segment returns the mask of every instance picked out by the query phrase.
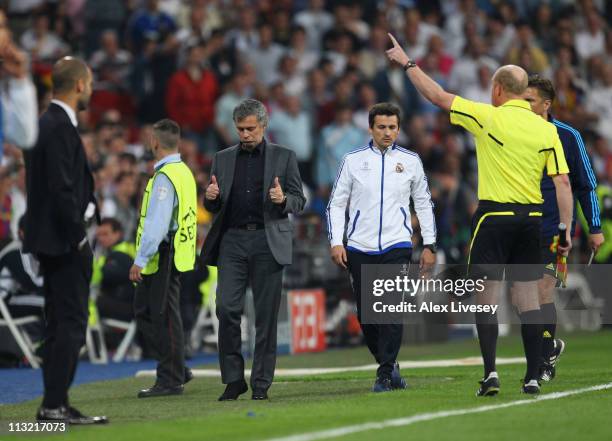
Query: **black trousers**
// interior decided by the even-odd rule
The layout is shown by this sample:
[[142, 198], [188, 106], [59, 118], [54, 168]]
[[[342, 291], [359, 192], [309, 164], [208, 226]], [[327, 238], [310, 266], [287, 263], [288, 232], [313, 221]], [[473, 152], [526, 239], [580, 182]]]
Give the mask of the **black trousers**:
[[134, 300], [134, 312], [137, 322], [137, 327], [142, 333], [148, 347], [152, 347], [158, 362], [156, 384], [172, 387], [183, 384], [185, 367], [184, 356], [184, 340], [183, 329], [180, 311], [180, 273], [175, 269], [173, 251], [169, 249], [166, 244], [161, 244], [159, 252], [159, 270], [154, 274], [143, 276], [143, 280], [136, 288]]
[[357, 306], [358, 316], [362, 331], [367, 345], [379, 366], [376, 376], [390, 377], [400, 349], [403, 329], [402, 324], [363, 324], [361, 317], [361, 265], [384, 264], [405, 264], [410, 263], [412, 250], [408, 248], [392, 249], [384, 254], [376, 255], [370, 255], [363, 253], [351, 251], [347, 251], [348, 267], [351, 277], [353, 292]]
[[74, 379], [80, 350], [85, 343], [88, 314], [89, 285], [92, 273], [93, 255], [90, 246], [86, 245], [81, 251], [76, 251], [60, 256], [39, 256], [44, 279], [45, 311], [44, 309], [45, 322], [42, 371], [44, 387], [43, 406], [49, 408], [56, 408], [63, 405], [68, 406], [68, 390]]
[[256, 342], [250, 382], [253, 389], [268, 389], [273, 381], [276, 361], [277, 337], [277, 324], [281, 295], [283, 266], [277, 263], [269, 248], [264, 229], [253, 231], [234, 229], [229, 229], [223, 234], [218, 261], [218, 282], [216, 300], [216, 313], [219, 320], [219, 355], [222, 383], [227, 384], [244, 379], [244, 361], [241, 351], [241, 334], [240, 323], [245, 301], [246, 288], [250, 283], [254, 298]]

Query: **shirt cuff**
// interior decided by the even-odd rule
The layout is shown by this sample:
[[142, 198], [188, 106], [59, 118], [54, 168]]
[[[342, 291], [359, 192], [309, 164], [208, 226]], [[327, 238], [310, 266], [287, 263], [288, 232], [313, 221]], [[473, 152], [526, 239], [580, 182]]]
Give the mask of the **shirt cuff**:
[[149, 259], [143, 256], [137, 255], [135, 259], [134, 264], [135, 265], [141, 268], [147, 267], [146, 266], [147, 264]]

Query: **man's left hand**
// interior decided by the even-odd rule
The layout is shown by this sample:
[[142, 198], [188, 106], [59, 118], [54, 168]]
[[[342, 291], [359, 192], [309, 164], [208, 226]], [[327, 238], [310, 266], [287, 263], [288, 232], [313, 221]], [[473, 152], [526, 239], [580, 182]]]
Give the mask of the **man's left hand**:
[[143, 269], [135, 264], [133, 264], [129, 272], [129, 280], [135, 283], [138, 283], [142, 281], [142, 277], [141, 273]]
[[598, 250], [604, 242], [605, 241], [603, 233], [597, 233], [593, 234], [589, 234], [588, 237], [588, 242], [590, 249], [595, 253], [593, 254], [597, 254]]
[[419, 268], [422, 273], [429, 273], [436, 261], [436, 255], [430, 249], [424, 248], [421, 254]]
[[274, 184], [272, 188], [269, 191], [270, 198], [273, 203], [279, 205], [285, 202], [285, 196], [281, 187], [279, 181], [278, 177], [275, 177]]

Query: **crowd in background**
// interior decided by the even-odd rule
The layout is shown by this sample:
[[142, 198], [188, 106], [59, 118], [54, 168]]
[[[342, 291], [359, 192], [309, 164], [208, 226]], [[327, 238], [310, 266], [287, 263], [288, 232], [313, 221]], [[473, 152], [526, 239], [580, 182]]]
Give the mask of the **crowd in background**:
[[[474, 100], [489, 102], [490, 75], [503, 63], [518, 63], [530, 73], [539, 73], [553, 79], [558, 94], [552, 114], [582, 131], [599, 183], [610, 183], [612, 174], [612, 82], [612, 33], [608, 27], [612, 6], [603, 1], [482, 1], [468, 0], [432, 1], [388, 0], [384, 1], [110, 0], [9, 0], [6, 11], [15, 41], [30, 55], [32, 73], [38, 88], [40, 109], [46, 108], [50, 98], [49, 69], [60, 56], [78, 53], [92, 66], [95, 82], [90, 110], [80, 113], [80, 128], [96, 179], [103, 217], [118, 218], [128, 239], [134, 236], [138, 215], [137, 205], [152, 164], [145, 147], [150, 124], [165, 116], [177, 120], [183, 131], [182, 155], [203, 188], [213, 153], [238, 142], [231, 115], [235, 104], [249, 96], [265, 102], [271, 117], [266, 137], [295, 150], [309, 197], [308, 210], [322, 216], [342, 155], [368, 142], [367, 109], [380, 100], [398, 103], [403, 111], [401, 145], [420, 153], [429, 176], [438, 225], [438, 241], [449, 262], [462, 261], [469, 238], [469, 218], [477, 203], [474, 149], [470, 137], [450, 126], [448, 116], [419, 96], [401, 69], [388, 63], [384, 50], [389, 47], [388, 31], [393, 33], [419, 65], [448, 90]], [[15, 224], [23, 207], [23, 172], [12, 163], [10, 147], [4, 165], [14, 172], [3, 180], [2, 221]], [[211, 217], [202, 209], [199, 220], [203, 226]]]

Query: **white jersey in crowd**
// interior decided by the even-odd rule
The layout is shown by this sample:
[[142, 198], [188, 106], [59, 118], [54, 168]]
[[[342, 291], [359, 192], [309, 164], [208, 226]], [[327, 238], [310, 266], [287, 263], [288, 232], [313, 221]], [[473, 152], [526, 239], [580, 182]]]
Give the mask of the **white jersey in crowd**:
[[[412, 228], [409, 207], [411, 197], [419, 222], [424, 245], [436, 242], [436, 231], [433, 205], [422, 163], [418, 154], [394, 144], [386, 149], [384, 154], [370, 142], [369, 145], [351, 152], [344, 156], [326, 209], [328, 233], [331, 246], [342, 245], [345, 228], [348, 241], [346, 249], [372, 254], [381, 254], [395, 248], [412, 248]], [[345, 215], [347, 204], [349, 215], [348, 224]]]

